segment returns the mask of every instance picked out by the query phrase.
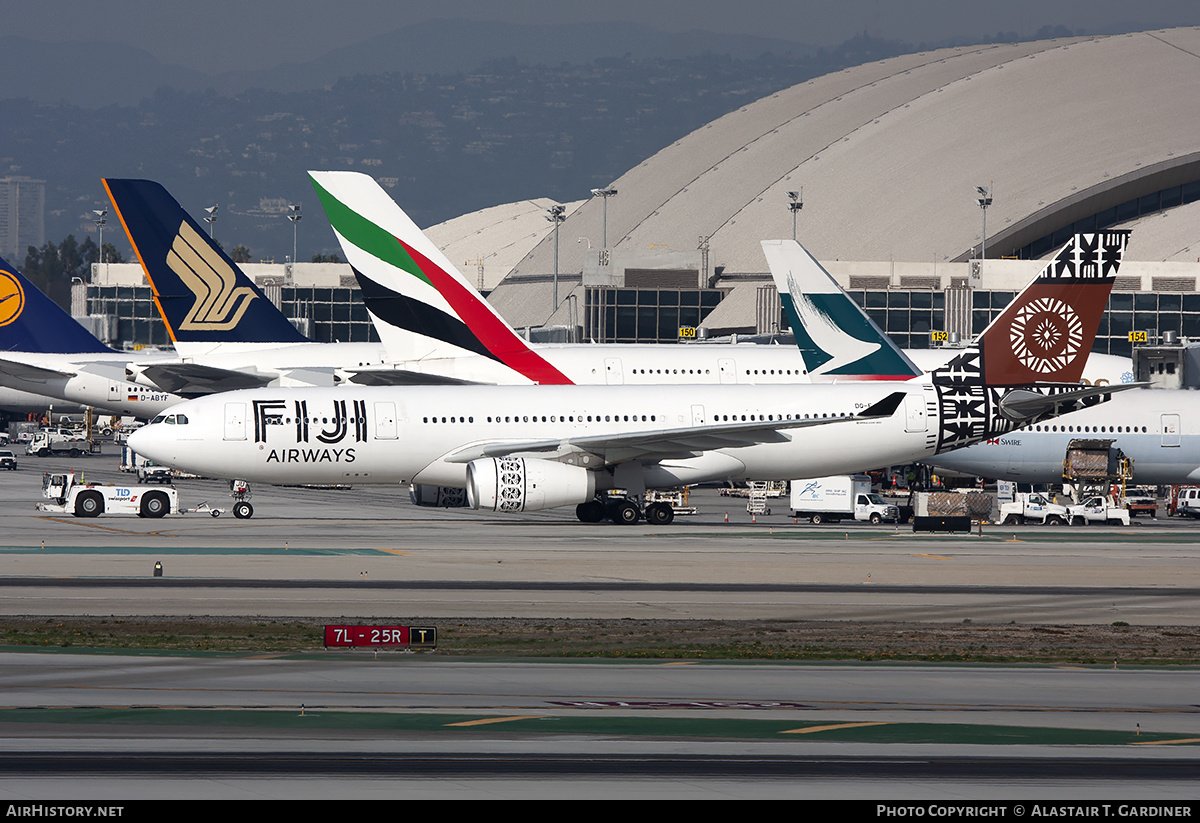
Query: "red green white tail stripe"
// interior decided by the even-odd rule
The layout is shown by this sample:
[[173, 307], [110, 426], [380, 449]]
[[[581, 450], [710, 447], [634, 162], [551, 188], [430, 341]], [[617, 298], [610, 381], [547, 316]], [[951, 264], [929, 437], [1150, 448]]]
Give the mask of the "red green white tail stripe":
[[569, 384], [570, 380], [526, 344], [371, 177], [357, 172], [313, 172], [309, 175], [343, 250], [362, 288], [363, 296], [385, 346], [394, 360], [460, 356], [468, 352], [500, 362], [536, 384]]

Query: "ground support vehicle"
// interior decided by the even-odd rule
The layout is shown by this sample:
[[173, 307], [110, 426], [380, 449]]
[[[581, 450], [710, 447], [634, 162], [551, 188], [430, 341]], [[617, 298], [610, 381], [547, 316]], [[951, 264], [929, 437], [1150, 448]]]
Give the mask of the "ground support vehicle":
[[43, 497], [52, 502], [38, 503], [38, 511], [66, 513], [79, 517], [97, 517], [104, 513], [135, 514], [141, 517], [158, 518], [174, 513], [179, 513], [178, 494], [174, 487], [160, 488], [88, 484], [77, 478], [73, 471], [63, 474], [45, 473], [43, 480]]
[[1130, 514], [1123, 501], [1106, 495], [1093, 495], [1082, 502], [1068, 507], [1070, 525], [1104, 524], [1130, 526]]
[[1047, 525], [1062, 525], [1070, 522], [1067, 507], [1050, 501], [1044, 494], [1038, 492], [1016, 493], [1014, 501], [1003, 504], [1000, 509], [1000, 520], [1005, 525], [1018, 525], [1030, 521], [1043, 523]]
[[174, 475], [173, 470], [169, 467], [156, 464], [150, 461], [147, 461], [137, 469], [137, 477], [139, 482], [144, 484], [149, 483], [154, 483], [167, 484], [172, 483]]
[[854, 519], [878, 524], [884, 521], [897, 521], [899, 517], [899, 508], [889, 504], [879, 495], [871, 491], [871, 481], [868, 475], [850, 475], [800, 479], [791, 481], [790, 507], [794, 518], [808, 518], [811, 523], [838, 522], [843, 519]]
[[61, 455], [66, 454], [74, 457], [93, 452], [93, 443], [81, 436], [66, 430], [47, 430], [38, 431], [26, 446], [26, 454], [44, 457], [52, 455]]
[[1126, 495], [1126, 506], [1132, 518], [1144, 514], [1152, 518], [1157, 516], [1158, 507], [1157, 490], [1152, 487], [1134, 487], [1129, 489]]
[[1192, 486], [1171, 486], [1168, 510], [1168, 516], [1189, 516], [1195, 518], [1200, 518], [1200, 487]]
[[6, 450], [0, 450], [0, 468], [12, 471], [18, 468], [17, 460], [15, 454], [10, 450], [4, 449]]
[[645, 496], [645, 502], [648, 506], [654, 504], [664, 504], [670, 507], [675, 516], [686, 515], [694, 515], [698, 513], [698, 509], [689, 503], [688, 488], [647, 490]]
[[751, 490], [749, 495], [746, 509], [748, 514], [755, 515], [771, 515], [771, 510], [768, 504], [767, 493], [763, 490]]

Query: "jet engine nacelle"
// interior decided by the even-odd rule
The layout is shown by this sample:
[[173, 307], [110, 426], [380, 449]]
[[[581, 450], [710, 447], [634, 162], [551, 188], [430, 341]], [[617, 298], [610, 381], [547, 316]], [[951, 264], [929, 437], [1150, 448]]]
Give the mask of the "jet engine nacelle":
[[427, 507], [450, 508], [464, 507], [468, 506], [466, 490], [462, 488], [436, 486], [424, 484], [413, 484], [410, 488], [410, 499], [413, 505]]
[[577, 504], [593, 500], [595, 493], [595, 475], [590, 471], [580, 467], [538, 459], [498, 458], [471, 461], [467, 467], [467, 496], [471, 508], [508, 512], [530, 511]]

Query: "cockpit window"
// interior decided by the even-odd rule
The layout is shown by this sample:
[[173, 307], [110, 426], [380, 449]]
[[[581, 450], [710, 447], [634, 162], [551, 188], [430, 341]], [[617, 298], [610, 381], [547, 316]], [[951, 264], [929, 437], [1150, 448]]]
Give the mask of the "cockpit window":
[[161, 423], [166, 419], [166, 414], [161, 414], [154, 417], [150, 422], [151, 425]]

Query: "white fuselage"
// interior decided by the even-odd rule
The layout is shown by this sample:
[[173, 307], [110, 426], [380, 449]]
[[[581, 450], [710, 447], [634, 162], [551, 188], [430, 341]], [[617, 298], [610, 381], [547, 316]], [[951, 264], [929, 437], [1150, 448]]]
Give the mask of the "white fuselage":
[[1068, 414], [1051, 421], [1020, 429], [969, 447], [945, 453], [925, 462], [937, 468], [970, 475], [1032, 483], [1061, 482], [1068, 445], [1074, 439], [1110, 439], [1132, 461], [1133, 481], [1140, 484], [1188, 484], [1200, 482], [1200, 391], [1153, 389], [1134, 389], [1113, 395], [1109, 402]]
[[[710, 387], [665, 392], [655, 387], [479, 386], [313, 389], [254, 389], [193, 400], [172, 409], [170, 414], [186, 416], [186, 424], [154, 423], [131, 435], [130, 447], [156, 462], [204, 475], [267, 483], [418, 483], [463, 488], [466, 481], [466, 463], [485, 448], [517, 443], [557, 443], [585, 437], [612, 437], [611, 443], [586, 448], [602, 462], [638, 464], [647, 489], [727, 478], [778, 478], [851, 473], [865, 468], [917, 460], [932, 453], [937, 423], [932, 387], [927, 384], [848, 384], [798, 387]], [[891, 417], [782, 429], [766, 442], [722, 448], [688, 446], [687, 429], [757, 420], [834, 419], [861, 412], [894, 390], [907, 392], [906, 403]], [[650, 455], [643, 450], [627, 461], [620, 437], [644, 433], [662, 444]], [[518, 450], [524, 456], [554, 458], [556, 451]], [[612, 487], [599, 470], [597, 488]]]

